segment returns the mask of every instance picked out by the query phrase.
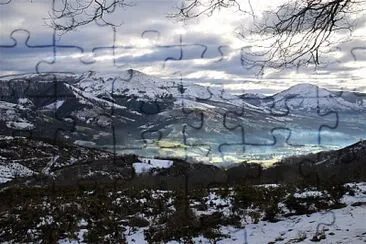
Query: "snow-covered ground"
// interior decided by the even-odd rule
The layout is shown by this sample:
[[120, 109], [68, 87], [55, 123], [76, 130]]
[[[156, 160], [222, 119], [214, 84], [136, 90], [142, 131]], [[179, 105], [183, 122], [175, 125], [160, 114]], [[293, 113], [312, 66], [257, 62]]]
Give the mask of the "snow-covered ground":
[[[331, 193], [325, 190], [310, 188], [301, 189], [295, 188], [284, 188], [280, 185], [262, 185], [247, 189], [248, 191], [240, 191], [233, 189], [212, 188], [208, 191], [196, 196], [192, 194], [189, 198], [189, 209], [193, 210], [195, 222], [187, 222], [192, 231], [185, 232], [188, 236], [177, 238], [168, 231], [179, 232], [186, 224], [180, 226], [180, 221], [185, 221], [180, 214], [178, 219], [174, 218], [182, 208], [174, 191], [145, 189], [139, 190], [124, 189], [103, 192], [103, 198], [93, 190], [84, 191], [76, 199], [64, 198], [61, 193], [57, 198], [59, 202], [55, 205], [45, 197], [40, 198], [38, 203], [34, 200], [35, 212], [32, 224], [27, 218], [28, 204], [14, 205], [0, 217], [0, 223], [11, 216], [18, 220], [0, 228], [0, 237], [7, 237], [10, 243], [16, 242], [13, 235], [8, 233], [25, 230], [30, 239], [35, 241], [42, 239], [49, 229], [73, 223], [74, 227], [67, 229], [65, 233], [58, 233], [57, 243], [85, 243], [92, 242], [93, 238], [99, 238], [98, 243], [102, 242], [117, 243], [114, 238], [118, 236], [128, 243], [148, 243], [147, 239], [156, 233], [158, 238], [165, 234], [168, 241], [157, 241], [153, 243], [218, 243], [222, 244], [231, 243], [252, 243], [256, 244], [269, 243], [366, 243], [366, 182], [346, 184], [347, 192], [339, 199], [345, 206], [325, 211], [319, 211], [302, 215], [286, 215], [287, 205], [282, 201], [278, 202], [280, 210], [277, 214], [277, 222], [263, 221], [263, 213], [254, 203], [244, 206], [246, 202], [234, 201], [235, 197], [239, 194], [247, 193], [256, 194], [255, 189], [275, 195], [277, 190], [290, 189], [285, 195], [285, 199], [291, 195], [297, 199], [316, 199]], [[99, 204], [102, 198], [106, 205], [100, 209], [92, 207], [96, 199]], [[221, 235], [218, 239], [206, 234], [211, 230], [217, 230]], [[239, 216], [239, 222], [225, 222], [236, 215]], [[222, 218], [216, 219], [218, 224], [213, 224], [214, 218], [206, 218], [222, 214]], [[262, 217], [255, 220], [249, 211], [255, 212]], [[93, 211], [83, 208], [88, 201]], [[74, 215], [64, 218], [66, 211], [71, 211]], [[131, 222], [135, 218], [140, 218], [141, 222]], [[156, 162], [161, 166], [167, 162]], [[197, 223], [200, 227], [197, 233]]]
[[[263, 243], [275, 242], [276, 243], [294, 243], [298, 242], [305, 243], [313, 243], [315, 237], [317, 237], [321, 243], [366, 243], [366, 183], [358, 184], [363, 191], [355, 196], [347, 196], [343, 198], [343, 202], [347, 203], [348, 207], [323, 212], [319, 212], [307, 215], [294, 216], [276, 223], [261, 221], [257, 224], [247, 224], [244, 229], [238, 229], [231, 227], [223, 227], [222, 231], [231, 235], [232, 238], [220, 241], [218, 243]], [[322, 235], [326, 239], [321, 239]], [[358, 205], [359, 202], [360, 206], [351, 206]]]
[[[243, 228], [236, 228], [232, 226], [223, 226], [219, 229], [223, 234], [227, 234], [231, 237], [223, 239], [216, 242], [221, 244], [232, 243], [244, 244], [247, 243], [253, 244], [274, 243], [312, 243], [316, 242], [325, 243], [366, 243], [366, 182], [362, 183], [352, 183], [347, 185], [357, 188], [355, 196], [345, 195], [342, 199], [342, 203], [348, 204], [345, 208], [330, 210], [331, 211], [318, 212], [308, 215], [291, 216], [275, 223], [264, 221], [260, 221], [257, 223], [245, 223]], [[230, 208], [228, 199], [223, 199], [211, 193], [206, 199], [208, 203], [210, 202], [211, 206], [225, 206], [222, 211], [225, 211], [226, 208]], [[128, 243], [147, 243], [144, 239], [143, 229], [140, 229], [128, 236]], [[300, 193], [296, 193], [296, 197], [319, 196], [322, 192], [314, 191], [307, 191]], [[209, 244], [213, 242], [202, 236], [193, 238], [193, 243], [205, 243]], [[182, 243], [175, 241], [171, 241], [167, 243], [173, 244]], [[212, 211], [210, 208], [205, 213]]]

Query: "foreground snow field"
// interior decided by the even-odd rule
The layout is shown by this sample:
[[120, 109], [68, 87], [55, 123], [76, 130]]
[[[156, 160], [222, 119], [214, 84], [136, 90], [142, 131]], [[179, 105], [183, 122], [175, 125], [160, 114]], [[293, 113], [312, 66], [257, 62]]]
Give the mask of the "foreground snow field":
[[[202, 236], [192, 238], [193, 243], [251, 243], [255, 244], [270, 243], [311, 243], [315, 242], [326, 243], [366, 243], [366, 182], [361, 183], [351, 183], [346, 185], [355, 190], [355, 194], [345, 195], [341, 198], [341, 202], [347, 205], [346, 207], [328, 211], [316, 212], [312, 214], [286, 217], [282, 216], [280, 221], [273, 223], [266, 221], [261, 221], [254, 223], [250, 218], [241, 220], [244, 228], [236, 228], [232, 226], [221, 226], [220, 230], [222, 234], [227, 234], [228, 238], [222, 238], [214, 242]], [[212, 213], [219, 208], [223, 214], [231, 208], [231, 197], [223, 198], [211, 192], [204, 200], [210, 207], [204, 211], [195, 211], [199, 215]], [[148, 230], [148, 227], [138, 228], [129, 227], [124, 233], [128, 243], [148, 243], [145, 239], [144, 232]], [[85, 226], [87, 224], [84, 220], [84, 225], [80, 224], [79, 226], [83, 226], [77, 234], [79, 240], [63, 239], [57, 243], [83, 243], [83, 235], [88, 232]], [[297, 198], [302, 198], [306, 196], [320, 196], [320, 192], [314, 191], [309, 191], [295, 194]], [[183, 243], [183, 240], [179, 241], [168, 241], [169, 244]], [[286, 207], [282, 206], [282, 209], [286, 212]], [[164, 194], [162, 191], [155, 194]], [[191, 206], [196, 205], [192, 201]], [[140, 201], [144, 202], [141, 198]]]
[[[362, 184], [364, 193], [354, 197], [345, 197], [344, 199], [348, 206], [342, 209], [338, 209], [307, 215], [296, 216], [274, 223], [263, 221], [257, 224], [248, 224], [245, 229], [238, 229], [227, 227], [223, 228], [223, 232], [232, 235], [232, 238], [220, 241], [217, 243], [271, 243], [295, 243], [299, 242], [306, 243], [312, 243], [317, 240], [323, 243], [366, 243], [366, 191], [366, 183]], [[362, 202], [361, 206], [351, 206], [358, 202]], [[321, 240], [321, 236], [327, 238]]]
[[[353, 196], [344, 196], [341, 201], [348, 205], [345, 208], [315, 213], [308, 215], [293, 216], [275, 223], [271, 223], [267, 221], [261, 221], [257, 224], [251, 223], [245, 225], [245, 228], [236, 228], [229, 226], [220, 227], [223, 234], [227, 234], [232, 237], [216, 242], [219, 243], [236, 243], [240, 244], [247, 243], [253, 244], [272, 243], [311, 243], [315, 242], [326, 243], [366, 243], [366, 182], [362, 183], [352, 183], [347, 185], [358, 188], [357, 193]], [[139, 230], [128, 237], [129, 243], [144, 243], [143, 231]], [[213, 242], [201, 236], [193, 239], [194, 243], [211, 243]], [[223, 199], [216, 201], [212, 201], [217, 205], [225, 203]], [[314, 195], [313, 191], [303, 193], [303, 195]], [[181, 243], [176, 241], [169, 241], [170, 244]], [[318, 191], [314, 194], [318, 196]]]

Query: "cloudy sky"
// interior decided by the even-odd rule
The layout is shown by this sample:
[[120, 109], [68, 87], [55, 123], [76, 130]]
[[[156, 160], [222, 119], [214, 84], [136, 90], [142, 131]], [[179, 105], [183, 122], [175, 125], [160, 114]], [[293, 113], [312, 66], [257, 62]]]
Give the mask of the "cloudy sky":
[[[64, 72], [83, 72], [92, 70], [109, 73], [117, 73], [130, 68], [163, 78], [178, 79], [182, 77], [185, 82], [211, 83], [221, 83], [228, 89], [243, 89], [255, 92], [269, 93], [286, 88], [297, 83], [308, 82], [331, 88], [366, 91], [366, 17], [360, 14], [356, 16], [358, 20], [351, 37], [349, 41], [340, 43], [334, 47], [334, 51], [324, 56], [325, 64], [315, 69], [311, 67], [291, 68], [284, 70], [265, 69], [263, 76], [257, 77], [258, 70], [243, 67], [240, 60], [243, 48], [247, 47], [248, 43], [236, 34], [241, 31], [245, 37], [249, 35], [245, 30], [262, 17], [265, 10], [272, 9], [285, 1], [279, 0], [262, 0], [252, 1], [252, 9], [249, 8], [247, 1], [243, 1], [242, 8], [254, 12], [256, 19], [233, 8], [220, 10], [210, 17], [205, 16], [185, 22], [179, 22], [175, 19], [167, 18], [169, 14], [176, 13], [180, 2], [176, 0], [130, 0], [133, 6], [119, 9], [105, 18], [118, 25], [115, 29], [94, 22], [70, 32], [55, 35], [57, 48], [53, 48], [54, 31], [49, 25], [49, 17], [52, 13], [52, 0], [0, 0], [0, 4], [10, 2], [0, 5], [0, 69], [1, 75], [20, 73], [57, 71]], [[113, 45], [116, 47], [113, 54]]]

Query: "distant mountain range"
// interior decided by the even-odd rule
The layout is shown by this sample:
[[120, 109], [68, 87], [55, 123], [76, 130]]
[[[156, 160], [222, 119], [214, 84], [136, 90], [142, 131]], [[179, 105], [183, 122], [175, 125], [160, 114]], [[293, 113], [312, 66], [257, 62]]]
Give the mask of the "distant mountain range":
[[[180, 81], [163, 80], [132, 69], [121, 72], [118, 76], [92, 72], [80, 74], [57, 73], [16, 75], [0, 77], [0, 135], [23, 135], [37, 138], [41, 137], [55, 140], [68, 141], [77, 144], [116, 150], [120, 153], [134, 152], [141, 155], [158, 156], [174, 156], [216, 161], [228, 155], [240, 156], [239, 161], [258, 154], [262, 158], [280, 151], [286, 154], [296, 153], [302, 147], [300, 151], [313, 150], [308, 145], [326, 146], [331, 145], [343, 146], [356, 141], [366, 135], [365, 126], [363, 122], [365, 111], [364, 94], [349, 92], [332, 91], [309, 84], [296, 85], [271, 96], [247, 93], [236, 95], [216, 87], [206, 87], [198, 85], [186, 85]], [[324, 137], [320, 145], [319, 136]]]

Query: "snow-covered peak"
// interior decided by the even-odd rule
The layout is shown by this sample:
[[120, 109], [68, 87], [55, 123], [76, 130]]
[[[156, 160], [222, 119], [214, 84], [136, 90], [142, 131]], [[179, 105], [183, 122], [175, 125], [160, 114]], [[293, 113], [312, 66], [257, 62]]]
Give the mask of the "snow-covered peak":
[[135, 96], [142, 99], [154, 99], [158, 97], [163, 97], [171, 94], [170, 88], [171, 89], [177, 86], [173, 81], [159, 79], [159, 78], [147, 75], [141, 72], [130, 69], [129, 70], [123, 71], [115, 75], [92, 72], [82, 75], [80, 81], [74, 85], [82, 90], [97, 96], [112, 94], [115, 95]]
[[295, 97], [311, 98], [331, 96], [332, 96], [336, 95], [334, 93], [326, 89], [318, 87], [317, 85], [306, 83], [302, 83], [293, 86], [289, 88], [274, 95], [275, 100], [280, 100], [284, 98], [292, 97], [297, 96]]
[[335, 91], [331, 91], [313, 84], [304, 83], [302, 84], [298, 84], [287, 89], [272, 96], [273, 100], [277, 107], [284, 107], [288, 106], [290, 109], [303, 110], [308, 111], [313, 110], [320, 109], [320, 111], [346, 111], [359, 110], [364, 108], [358, 103], [354, 103], [343, 98], [341, 92]]

